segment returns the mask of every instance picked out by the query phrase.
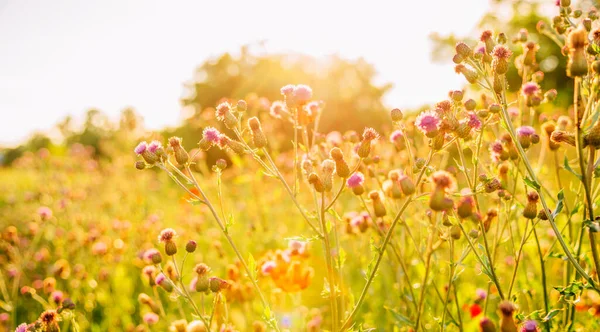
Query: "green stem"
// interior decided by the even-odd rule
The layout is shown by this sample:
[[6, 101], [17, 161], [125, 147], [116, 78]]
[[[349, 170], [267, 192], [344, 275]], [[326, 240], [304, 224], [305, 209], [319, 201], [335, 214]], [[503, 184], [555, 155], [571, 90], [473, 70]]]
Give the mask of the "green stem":
[[[536, 231], [535, 226], [533, 228], [533, 233], [536, 241], [540, 262], [541, 271], [542, 279], [543, 292], [544, 302], [545, 314], [547, 315], [549, 311], [549, 303], [547, 285], [547, 279], [546, 274], [544, 257], [541, 249], [539, 238]], [[546, 325], [547, 331], [551, 331], [551, 322], [552, 321], [548, 320], [545, 325]]]

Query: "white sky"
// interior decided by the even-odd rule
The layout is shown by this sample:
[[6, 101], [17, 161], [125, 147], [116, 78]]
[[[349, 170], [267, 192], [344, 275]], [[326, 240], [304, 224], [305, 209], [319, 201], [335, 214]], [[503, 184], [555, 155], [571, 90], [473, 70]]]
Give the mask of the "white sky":
[[443, 98], [449, 90], [462, 87], [464, 80], [453, 72], [452, 64], [434, 65], [430, 63], [430, 43], [427, 36], [432, 32], [469, 34], [489, 5], [487, 0], [447, 0], [347, 1], [305, 0], [299, 1], [199, 0], [191, 1], [109, 0], [0, 0], [0, 144], [15, 144], [26, 138], [35, 130], [48, 130], [60, 119], [68, 114], [79, 116], [92, 106], [98, 108], [115, 118], [125, 106], [133, 106], [143, 116], [148, 127], [157, 128], [178, 123], [181, 115], [179, 99], [183, 91], [183, 83], [191, 78], [196, 67], [206, 59], [228, 51], [237, 51], [241, 45], [267, 39], [267, 51], [293, 51], [319, 56], [336, 53], [348, 58], [363, 57], [378, 68], [380, 82], [392, 82], [395, 86], [386, 99], [387, 105], [397, 107], [414, 107]]

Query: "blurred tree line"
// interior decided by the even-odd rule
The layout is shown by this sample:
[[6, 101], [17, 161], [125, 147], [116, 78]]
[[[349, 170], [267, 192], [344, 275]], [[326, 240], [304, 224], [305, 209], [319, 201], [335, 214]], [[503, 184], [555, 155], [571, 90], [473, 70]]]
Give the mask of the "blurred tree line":
[[[106, 115], [96, 109], [88, 109], [82, 126], [74, 126], [72, 117], [67, 117], [56, 125], [66, 147], [78, 143], [93, 147], [97, 158], [109, 158], [119, 153], [130, 153], [138, 138], [160, 137], [180, 136], [188, 149], [194, 148], [201, 137], [202, 130], [206, 125], [221, 126], [214, 119], [214, 107], [224, 98], [248, 100], [253, 115], [260, 113], [268, 113], [270, 102], [281, 99], [280, 88], [288, 84], [307, 84], [313, 88], [315, 100], [326, 100], [319, 131], [327, 132], [334, 129], [342, 131], [351, 129], [360, 130], [365, 126], [380, 127], [389, 120], [381, 99], [392, 85], [377, 86], [374, 82], [376, 72], [374, 67], [362, 59], [347, 60], [337, 56], [319, 59], [304, 55], [276, 54], [253, 54], [248, 47], [242, 47], [237, 57], [227, 53], [206, 61], [195, 70], [192, 81], [185, 84], [186, 96], [181, 101], [188, 118], [178, 127], [167, 128], [153, 136], [144, 130], [141, 117], [131, 108], [123, 110], [118, 123], [111, 123]], [[18, 147], [0, 151], [0, 164], [9, 165], [26, 151], [36, 151], [42, 148], [57, 148], [47, 136], [38, 133]], [[280, 130], [293, 130], [288, 126], [281, 126]]]

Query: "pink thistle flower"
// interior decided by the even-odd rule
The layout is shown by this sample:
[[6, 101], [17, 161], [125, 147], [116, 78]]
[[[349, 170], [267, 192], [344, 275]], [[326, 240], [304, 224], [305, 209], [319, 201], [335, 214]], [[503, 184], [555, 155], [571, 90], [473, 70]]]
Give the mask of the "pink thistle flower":
[[140, 155], [146, 151], [147, 147], [147, 143], [146, 141], [142, 141], [135, 147], [134, 152], [138, 155]]
[[430, 135], [434, 133], [439, 129], [441, 125], [441, 121], [439, 115], [435, 112], [430, 110], [422, 112], [416, 119], [415, 124], [422, 133], [426, 135]]
[[361, 185], [364, 183], [364, 175], [360, 172], [354, 172], [347, 180], [347, 186], [352, 189]]
[[231, 111], [231, 106], [229, 102], [223, 102], [219, 104], [216, 109], [216, 117], [219, 121], [223, 121], [225, 117], [225, 115]]
[[294, 97], [294, 101], [299, 104], [305, 104], [311, 100], [312, 96], [312, 90], [309, 86], [300, 84], [294, 87], [293, 95]]
[[157, 285], [161, 285], [164, 281], [165, 282], [167, 278], [166, 277], [163, 273], [161, 273], [157, 275], [155, 279], [155, 282]]
[[[145, 266], [142, 271], [142, 273], [150, 278], [152, 278], [156, 272], [157, 271], [155, 267], [152, 265], [148, 265], [150, 266]], [[151, 261], [151, 256], [150, 259]], [[157, 252], [158, 254], [158, 251]]]
[[522, 327], [521, 332], [534, 332], [538, 331], [537, 326], [538, 325], [536, 321], [534, 320], [529, 320], [525, 322]]
[[310, 115], [318, 113], [321, 111], [321, 102], [317, 101], [312, 101], [305, 106], [305, 108], [309, 113]]
[[482, 122], [481, 121], [475, 112], [469, 112], [467, 116], [468, 118], [468, 124], [471, 128], [476, 130], [480, 130], [482, 126]]
[[270, 109], [270, 115], [276, 118], [281, 118], [283, 113], [285, 112], [285, 103], [281, 101], [274, 101], [271, 106]]
[[395, 143], [400, 141], [403, 139], [404, 135], [402, 131], [400, 130], [395, 130], [395, 131], [391, 133], [390, 137], [390, 141], [391, 143]]
[[451, 174], [446, 171], [440, 170], [432, 174], [431, 178], [435, 185], [444, 189], [454, 188], [455, 184], [454, 180]]
[[487, 292], [483, 289], [477, 289], [476, 292], [476, 298], [481, 301], [487, 298]]
[[289, 84], [280, 89], [281, 94], [285, 96], [290, 96], [294, 91], [296, 86]]
[[476, 49], [475, 53], [484, 54], [485, 54], [485, 46], [482, 45], [480, 46]]
[[530, 126], [522, 126], [516, 129], [518, 137], [529, 137], [535, 134], [536, 133], [534, 128]]
[[152, 263], [153, 257], [155, 255], [160, 255], [160, 253], [157, 249], [153, 248], [146, 250], [143, 254], [143, 258], [146, 262], [151, 263]]
[[43, 206], [39, 208], [37, 212], [39, 216], [40, 216], [42, 220], [46, 220], [52, 217], [53, 214], [51, 209], [49, 207]]
[[148, 146], [148, 151], [152, 153], [156, 153], [161, 147], [162, 149], [162, 145], [160, 142], [155, 140], [156, 141], [152, 141]]
[[27, 332], [28, 325], [26, 324], [28, 323], [24, 323], [20, 324], [16, 329], [15, 332]]
[[261, 273], [262, 271], [263, 275], [269, 275], [276, 267], [277, 266], [275, 262], [273, 261], [267, 261], [262, 265], [261, 269]]
[[156, 314], [151, 312], [144, 315], [143, 318], [144, 322], [149, 325], [153, 325], [157, 323], [159, 320], [159, 316]]
[[343, 142], [343, 137], [341, 133], [337, 131], [333, 131], [329, 133], [328, 133], [326, 137], [326, 139], [327, 143], [333, 146], [340, 146]]
[[504, 149], [502, 143], [498, 140], [497, 140], [492, 143], [491, 143], [489, 148], [490, 152], [499, 154], [503, 152]]
[[372, 128], [365, 128], [365, 129], [362, 136], [363, 138], [363, 140], [370, 141], [374, 140], [378, 138], [379, 138], [379, 134]]
[[305, 253], [307, 244], [305, 242], [294, 240], [290, 240], [288, 244], [288, 248], [293, 252], [291, 253], [296, 253], [301, 255]]
[[216, 128], [212, 127], [205, 127], [203, 131], [203, 138], [209, 142], [214, 144], [218, 144], [220, 139], [221, 134]]
[[533, 96], [537, 94], [541, 91], [540, 87], [537, 83], [533, 82], [527, 82], [522, 86], [521, 91], [524, 96]]
[[512, 56], [512, 51], [507, 47], [503, 45], [498, 45], [496, 46], [495, 46], [492, 52], [492, 54], [495, 58], [502, 59], [506, 60]]
[[57, 290], [52, 292], [50, 297], [52, 298], [52, 301], [58, 304], [62, 303], [64, 299], [64, 295], [62, 291]]
[[159, 242], [167, 242], [171, 241], [175, 238], [177, 234], [176, 231], [171, 228], [167, 228], [163, 230], [162, 230], [158, 238]]
[[197, 283], [198, 283], [198, 277], [194, 277], [191, 281], [189, 285], [189, 290], [191, 291], [195, 291]]

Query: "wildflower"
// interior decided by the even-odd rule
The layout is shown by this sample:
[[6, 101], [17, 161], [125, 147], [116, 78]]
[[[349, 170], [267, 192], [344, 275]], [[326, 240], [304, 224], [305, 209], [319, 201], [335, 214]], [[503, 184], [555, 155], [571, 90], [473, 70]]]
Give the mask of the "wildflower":
[[486, 317], [482, 317], [479, 323], [480, 331], [483, 332], [496, 332], [496, 328], [494, 323], [490, 319]]
[[243, 112], [247, 111], [248, 106], [246, 101], [244, 100], [238, 100], [237, 104], [236, 105], [236, 110], [239, 112]]
[[191, 253], [195, 252], [195, 251], [197, 247], [197, 242], [193, 240], [189, 240], [186, 245], [185, 250], [186, 248], [186, 252]]
[[287, 85], [281, 88], [280, 91], [282, 95], [287, 97], [291, 96], [294, 92], [295, 88], [295, 86], [290, 84], [291, 85]]
[[382, 201], [380, 193], [377, 191], [371, 191], [369, 194], [369, 198], [370, 198], [373, 204], [373, 208], [375, 216], [378, 217], [384, 217], [387, 213], [385, 206]]
[[499, 304], [498, 308], [501, 314], [500, 325], [500, 331], [517, 331], [517, 327], [513, 315], [516, 308], [512, 303], [508, 301], [504, 301]]
[[371, 142], [379, 137], [379, 134], [372, 128], [365, 128], [365, 129], [362, 136], [362, 140], [358, 148], [357, 153], [360, 158], [366, 158], [369, 156], [371, 149]]
[[532, 138], [537, 135], [534, 128], [530, 126], [522, 126], [518, 128], [517, 129], [517, 137], [523, 149], [527, 149], [530, 145], [532, 142]]
[[43, 206], [41, 207], [39, 207], [37, 211], [38, 214], [42, 220], [47, 220], [51, 218], [53, 214], [51, 209], [49, 207]]
[[473, 52], [471, 48], [463, 42], [458, 42], [455, 47], [456, 53], [462, 57], [462, 58], [467, 59], [473, 55]]
[[166, 291], [168, 292], [172, 292], [173, 290], [173, 285], [171, 281], [167, 279], [166, 275], [162, 273], [161, 273], [156, 276], [155, 281], [154, 281], [156, 285], [158, 285]]
[[565, 131], [564, 131], [557, 130], [553, 131], [550, 137], [550, 140], [555, 143], [565, 143], [569, 145], [574, 146], [576, 145], [575, 139], [575, 135], [574, 134], [565, 132]]
[[329, 159], [325, 159], [322, 163], [321, 166], [322, 170], [321, 174], [321, 178], [324, 188], [325, 191], [328, 192], [332, 190], [333, 184], [333, 173], [335, 172], [336, 168], [336, 164], [333, 160]]
[[455, 66], [455, 72], [458, 74], [462, 74], [469, 83], [474, 84], [478, 82], [479, 76], [477, 72], [471, 68], [461, 64], [459, 64]]
[[51, 332], [56, 332], [60, 331], [60, 329], [58, 323], [60, 321], [60, 317], [56, 311], [54, 310], [46, 310], [40, 315], [39, 320], [42, 326], [44, 331]]
[[148, 313], [143, 316], [143, 320], [146, 324], [151, 325], [152, 325], [156, 324], [159, 320], [159, 316], [157, 314], [150, 312], [152, 313]]
[[195, 265], [194, 270], [197, 275], [196, 283], [194, 289], [198, 292], [208, 292], [209, 288], [209, 282], [208, 275], [210, 271], [210, 269], [206, 264], [202, 263]]
[[437, 135], [441, 125], [441, 121], [439, 115], [435, 112], [430, 110], [421, 113], [415, 120], [415, 124], [420, 131], [429, 138], [433, 138]]
[[360, 172], [355, 172], [348, 178], [346, 182], [347, 186], [351, 189], [355, 195], [359, 196], [363, 194], [365, 190], [363, 186], [364, 180], [364, 175]]
[[402, 120], [403, 118], [403, 114], [401, 110], [397, 108], [394, 108], [390, 113], [391, 118], [393, 122], [398, 122]]
[[521, 88], [521, 93], [525, 99], [526, 105], [529, 107], [538, 106], [541, 102], [541, 91], [540, 87], [537, 83], [533, 82], [526, 82]]
[[537, 208], [537, 203], [539, 199], [539, 195], [534, 191], [527, 193], [527, 203], [523, 211], [523, 216], [527, 219], [534, 219], [536, 218], [538, 213]]
[[218, 145], [220, 141], [221, 133], [216, 129], [212, 127], [205, 127], [203, 131], [203, 138], [200, 140], [199, 145], [200, 149], [204, 150], [205, 151], [212, 147], [214, 145]]
[[316, 192], [321, 193], [325, 191], [325, 188], [323, 183], [319, 176], [315, 173], [314, 172], [310, 174], [309, 173], [308, 180], [309, 184], [311, 184], [315, 190]]
[[59, 304], [61, 304], [62, 303], [64, 299], [64, 295], [62, 291], [56, 290], [51, 293], [50, 297], [54, 303]]
[[485, 50], [487, 54], [492, 53], [494, 48], [496, 44], [492, 37], [493, 37], [493, 34], [491, 30], [486, 30], [481, 33], [480, 37], [480, 41], [484, 43], [485, 45]]
[[266, 261], [261, 267], [261, 271], [263, 275], [269, 275], [277, 266], [277, 264], [273, 261]]
[[334, 160], [335, 164], [335, 171], [337, 175], [343, 179], [347, 178], [349, 176], [350, 172], [350, 171], [349, 167], [344, 158], [343, 152], [337, 147], [334, 148], [330, 150], [330, 157]]
[[216, 107], [216, 116], [217, 120], [224, 122], [224, 123], [228, 129], [233, 129], [237, 126], [238, 122], [238, 118], [233, 114], [231, 105], [227, 102], [223, 102]]
[[267, 139], [262, 129], [260, 122], [257, 117], [253, 117], [248, 120], [248, 125], [252, 134], [252, 138], [255, 146], [260, 149], [265, 147], [267, 144]]
[[399, 178], [398, 181], [400, 185], [400, 187], [404, 195], [409, 196], [413, 194], [416, 190], [415, 185], [412, 179], [403, 173]]
[[178, 164], [182, 166], [187, 165], [187, 164], [189, 160], [189, 156], [187, 152], [182, 146], [182, 139], [178, 137], [173, 137], [169, 138], [169, 144], [172, 149], [173, 149], [175, 158]]
[[571, 31], [567, 37], [566, 46], [568, 50], [567, 75], [571, 77], [583, 76], [587, 74], [588, 70], [588, 64], [586, 56], [585, 49], [588, 43], [588, 32], [583, 28], [581, 27]]
[[144, 252], [143, 256], [145, 261], [152, 264], [160, 264], [162, 260], [162, 258], [159, 251], [153, 248]]
[[469, 127], [475, 130], [479, 130], [482, 128], [482, 124], [481, 120], [475, 112], [469, 112], [467, 115], [467, 123]]
[[496, 45], [492, 51], [493, 60], [492, 65], [495, 74], [501, 75], [505, 74], [508, 70], [508, 60], [512, 55], [512, 51], [507, 47], [503, 45]]
[[405, 148], [404, 135], [402, 131], [400, 130], [396, 130], [390, 134], [390, 142], [395, 146], [398, 151], [403, 149]]
[[534, 320], [527, 320], [523, 325], [521, 331], [522, 332], [537, 332], [538, 330], [538, 325], [536, 321]]
[[276, 101], [272, 103], [270, 109], [270, 115], [274, 117], [275, 118], [281, 118], [283, 113], [286, 112], [285, 107], [285, 103], [281, 101]]
[[433, 173], [431, 177], [432, 182], [435, 184], [435, 188], [430, 197], [429, 205], [432, 210], [437, 211], [444, 211], [449, 209], [453, 207], [453, 201], [449, 198], [445, 196], [446, 193], [449, 189], [454, 188], [455, 183], [451, 176], [448, 172], [444, 171], [438, 171]]
[[[143, 142], [139, 143], [134, 150], [134, 151], [137, 155], [141, 155], [145, 162], [151, 165], [155, 163], [159, 160], [159, 158], [156, 154], [156, 153], [150, 151], [149, 147], [150, 147], [147, 142], [143, 141]], [[155, 150], [156, 152], [157, 145], [153, 143], [153, 150]]]
[[294, 102], [298, 105], [302, 106], [308, 103], [312, 97], [312, 90], [309, 86], [300, 84], [294, 87], [293, 94]]
[[174, 241], [173, 241], [176, 236], [176, 231], [170, 228], [166, 229], [162, 230], [159, 236], [159, 242], [164, 243], [165, 245], [165, 252], [168, 256], [172, 256], [176, 254], [177, 252], [177, 247]]
[[27, 323], [23, 323], [16, 327], [15, 332], [27, 332], [28, 328], [28, 324]]
[[212, 277], [210, 278], [209, 279], [209, 286], [210, 290], [214, 293], [217, 293], [221, 291], [229, 288], [230, 284], [225, 280], [216, 277]]
[[470, 189], [465, 188], [460, 191], [462, 195], [457, 205], [457, 213], [460, 218], [467, 218], [471, 216], [473, 212], [475, 205], [475, 201]]

